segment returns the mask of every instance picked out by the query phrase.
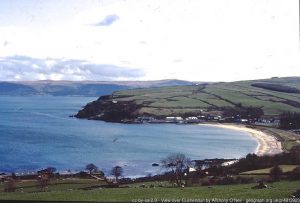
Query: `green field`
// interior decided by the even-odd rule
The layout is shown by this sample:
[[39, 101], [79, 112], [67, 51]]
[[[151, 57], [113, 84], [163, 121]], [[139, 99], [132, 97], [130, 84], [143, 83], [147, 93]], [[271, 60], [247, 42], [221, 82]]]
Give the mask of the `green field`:
[[[241, 173], [241, 175], [249, 175], [264, 174], [269, 174], [271, 169], [272, 168], [266, 168], [264, 169], [254, 170]], [[279, 166], [283, 172], [284, 173], [293, 171], [295, 168], [299, 166], [300, 165], [279, 165]]]
[[103, 202], [112, 201], [130, 201], [138, 199], [156, 199], [160, 201], [164, 199], [174, 200], [183, 199], [210, 199], [214, 198], [225, 199], [235, 198], [240, 199], [262, 199], [289, 198], [293, 192], [300, 188], [300, 181], [284, 181], [272, 183], [267, 183], [268, 187], [267, 189], [251, 189], [255, 184], [226, 185], [222, 186], [209, 186], [211, 187], [204, 186], [180, 188], [154, 187], [155, 188], [140, 188], [138, 184], [129, 185], [129, 188], [97, 188], [89, 190], [82, 189], [91, 186], [100, 185], [103, 183], [92, 180], [83, 180], [73, 179], [75, 180], [53, 181], [52, 183], [45, 191], [41, 192], [39, 188], [37, 188], [35, 182], [30, 181], [26, 183], [19, 183], [17, 192], [3, 192], [3, 185], [0, 185], [0, 200], [41, 200], [64, 201], [99, 201]]
[[184, 86], [162, 87], [143, 89], [133, 89], [114, 92], [113, 95], [114, 100], [125, 101], [133, 101], [144, 106], [140, 109], [140, 113], [148, 113], [156, 115], [172, 115], [186, 112], [205, 111], [213, 111], [217, 110], [221, 107], [233, 107], [239, 104], [246, 106], [262, 107], [265, 115], [277, 115], [285, 111], [300, 112], [300, 93], [290, 93], [279, 91], [277, 91], [251, 86], [255, 83], [273, 84], [300, 89], [300, 77], [292, 77], [290, 78], [274, 78], [265, 80], [245, 81], [222, 83], [204, 84]]

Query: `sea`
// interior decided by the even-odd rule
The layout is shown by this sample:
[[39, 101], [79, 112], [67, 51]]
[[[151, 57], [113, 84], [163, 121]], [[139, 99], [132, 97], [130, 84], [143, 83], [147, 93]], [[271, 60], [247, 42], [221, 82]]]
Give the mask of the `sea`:
[[82, 119], [69, 116], [75, 115], [83, 106], [97, 98], [93, 97], [55, 96], [0, 96], [0, 172], [11, 173], [31, 173], [49, 167], [54, 167], [62, 173], [84, 171], [87, 164], [93, 163], [108, 176], [111, 168], [118, 165], [124, 169], [124, 177], [135, 177], [146, 176], [163, 173], [164, 169], [160, 166], [152, 166], [153, 163], [159, 163], [164, 158], [172, 154], [182, 153], [191, 159], [222, 158], [239, 158], [254, 152], [258, 142], [247, 133], [218, 127], [181, 124], [124, 124]]

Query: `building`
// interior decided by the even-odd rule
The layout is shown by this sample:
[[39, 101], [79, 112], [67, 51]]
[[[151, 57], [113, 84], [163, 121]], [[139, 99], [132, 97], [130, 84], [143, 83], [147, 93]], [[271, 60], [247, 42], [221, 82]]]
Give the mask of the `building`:
[[197, 118], [198, 117], [187, 117], [185, 120], [186, 123], [198, 123], [202, 122], [202, 120]]
[[147, 116], [139, 116], [141, 117], [137, 117], [136, 120], [138, 122], [140, 122], [145, 123], [150, 122], [154, 120], [155, 120], [155, 118]]
[[181, 117], [166, 117], [166, 120], [165, 118], [166, 122], [171, 123], [176, 123], [183, 122], [183, 118]]

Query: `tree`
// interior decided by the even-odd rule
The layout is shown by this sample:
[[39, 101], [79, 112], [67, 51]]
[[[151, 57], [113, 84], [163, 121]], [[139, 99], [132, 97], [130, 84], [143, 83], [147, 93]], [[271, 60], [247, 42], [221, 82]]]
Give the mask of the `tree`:
[[52, 174], [56, 172], [56, 168], [54, 167], [49, 167], [46, 169], [48, 173]]
[[238, 115], [240, 116], [238, 117], [251, 119], [260, 118], [264, 113], [262, 107], [246, 106], [242, 106], [242, 104], [240, 103], [236, 103], [234, 107], [222, 107], [221, 109], [223, 113], [223, 117], [235, 117]]
[[49, 167], [47, 168], [46, 169], [46, 173], [48, 173], [49, 178], [53, 178], [54, 176], [55, 171], [56, 173], [56, 168], [54, 167]]
[[111, 171], [111, 176], [112, 174], [115, 178], [116, 182], [118, 182], [118, 179], [121, 175], [122, 177], [123, 172], [123, 168], [120, 166], [117, 166], [113, 167]]
[[46, 187], [50, 184], [50, 175], [46, 173], [43, 174], [39, 175], [41, 176], [38, 176], [37, 182], [38, 184], [37, 186], [42, 190], [40, 191], [45, 191]]
[[300, 113], [286, 112], [280, 115], [280, 128], [283, 129], [299, 129], [300, 127]]
[[37, 172], [38, 174], [38, 175], [42, 176], [43, 175], [47, 175], [49, 179], [54, 177], [54, 172], [56, 172], [56, 168], [52, 167], [48, 167], [45, 169], [43, 169]]
[[297, 167], [291, 172], [290, 177], [292, 180], [300, 180], [300, 166]]
[[12, 179], [15, 180], [17, 179], [17, 177], [15, 173], [13, 171], [12, 175]]
[[176, 184], [179, 188], [183, 183], [184, 171], [186, 170], [191, 163], [190, 159], [185, 156], [184, 154], [179, 153], [177, 154], [173, 154], [169, 156], [162, 160], [161, 159], [162, 167], [171, 170], [171, 174], [173, 175], [173, 178], [176, 182]]
[[276, 181], [280, 180], [280, 177], [282, 174], [283, 173], [281, 168], [277, 165], [275, 165], [270, 171], [270, 176], [272, 179], [272, 180]]
[[96, 172], [98, 169], [98, 167], [92, 163], [86, 165], [86, 170], [88, 170], [90, 175], [94, 172]]

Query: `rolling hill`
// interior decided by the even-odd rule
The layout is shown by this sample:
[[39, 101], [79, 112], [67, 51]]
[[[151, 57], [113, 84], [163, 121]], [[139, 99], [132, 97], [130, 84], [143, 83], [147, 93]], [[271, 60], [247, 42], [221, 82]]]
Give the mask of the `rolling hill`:
[[244, 109], [248, 107], [254, 107], [254, 109], [261, 109], [265, 115], [270, 116], [278, 115], [285, 111], [300, 112], [300, 77], [286, 77], [284, 78], [275, 78], [259, 80], [230, 82], [224, 82], [205, 84], [198, 84], [175, 86], [133, 89], [118, 91], [109, 96], [99, 98], [97, 101], [90, 103], [82, 110], [77, 115], [77, 117], [95, 119], [106, 120], [106, 115], [110, 115], [110, 120], [115, 114], [119, 117], [115, 120], [126, 119], [130, 119], [134, 117], [142, 115], [163, 116], [174, 116], [179, 115], [207, 113], [214, 115], [222, 115], [227, 110]]

